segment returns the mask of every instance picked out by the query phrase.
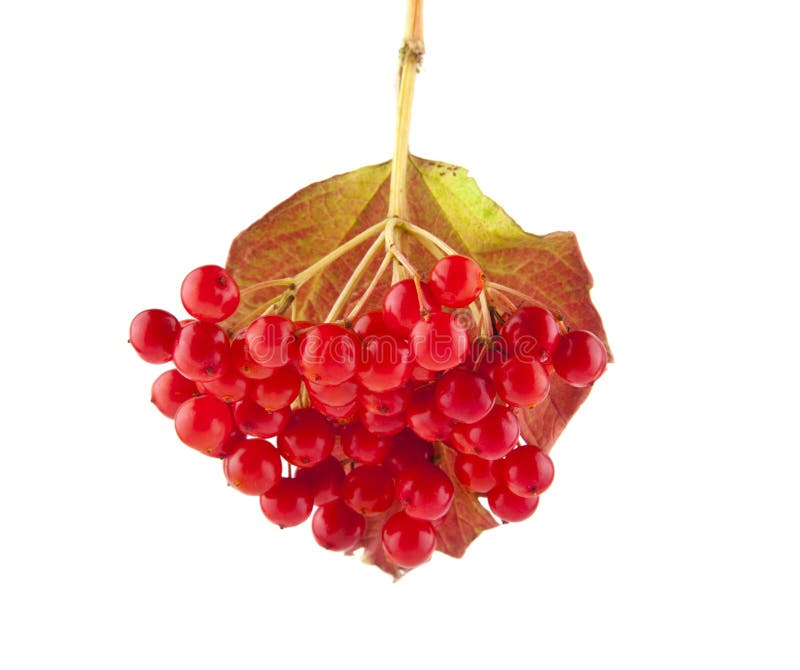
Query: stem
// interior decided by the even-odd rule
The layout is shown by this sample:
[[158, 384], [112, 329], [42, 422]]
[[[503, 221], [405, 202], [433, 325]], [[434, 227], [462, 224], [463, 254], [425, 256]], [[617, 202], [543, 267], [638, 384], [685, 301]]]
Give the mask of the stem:
[[240, 291], [240, 298], [248, 295], [258, 290], [278, 286], [291, 286], [294, 280], [293, 278], [283, 278], [279, 279], [269, 280], [255, 283], [245, 288]]
[[412, 223], [404, 221], [400, 224], [404, 230], [406, 230], [416, 236], [420, 241], [424, 240], [436, 246], [447, 255], [458, 255], [458, 252], [435, 235], [424, 229]]
[[389, 265], [393, 259], [393, 255], [386, 253], [376, 273], [372, 279], [369, 285], [345, 319], [346, 323], [351, 323], [355, 317], [359, 314], [370, 297]]
[[325, 320], [327, 322], [333, 321], [338, 317], [340, 312], [352, 294], [353, 290], [377, 254], [384, 244], [385, 232], [381, 232], [367, 251], [364, 256], [356, 267], [331, 308]]

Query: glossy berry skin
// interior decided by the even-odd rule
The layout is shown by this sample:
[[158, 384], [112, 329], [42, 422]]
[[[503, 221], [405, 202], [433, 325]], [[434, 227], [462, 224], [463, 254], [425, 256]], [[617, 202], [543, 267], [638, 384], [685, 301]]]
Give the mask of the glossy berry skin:
[[222, 401], [212, 396], [206, 395], [200, 395], [186, 400], [178, 409], [175, 415], [175, 428], [179, 438], [187, 445], [201, 452], [209, 454], [219, 447], [223, 443], [230, 433], [233, 423], [229, 407]]
[[245, 434], [239, 431], [238, 427], [234, 425], [231, 430], [231, 431], [223, 443], [213, 450], [205, 452], [208, 456], [221, 459], [232, 453], [238, 447], [238, 443], [246, 439]]
[[318, 508], [312, 517], [312, 531], [316, 541], [324, 548], [335, 551], [346, 551], [354, 548], [364, 535], [365, 527], [365, 521], [364, 516], [354, 511], [339, 498]]
[[323, 323], [308, 330], [300, 341], [299, 364], [300, 370], [304, 377], [313, 383], [325, 386], [333, 386], [341, 384], [351, 379], [355, 373], [359, 350], [359, 342], [351, 332], [335, 324]]
[[439, 309], [439, 304], [429, 286], [426, 282], [421, 282], [421, 290], [423, 301], [421, 312], [417, 290], [413, 280], [407, 279], [396, 283], [390, 287], [384, 298], [383, 305], [383, 321], [386, 328], [391, 332], [400, 337], [408, 337], [414, 325], [420, 320], [422, 313], [428, 314]]
[[409, 429], [404, 429], [402, 432], [392, 438], [390, 447], [383, 464], [395, 477], [405, 470], [415, 465], [432, 463], [433, 457], [433, 445], [419, 437]]
[[434, 385], [430, 384], [415, 390], [411, 396], [406, 413], [406, 419], [409, 427], [422, 439], [430, 442], [448, 439], [453, 431], [454, 421], [441, 412], [438, 408], [435, 401], [435, 393], [436, 389]]
[[341, 424], [350, 424], [356, 417], [359, 410], [359, 403], [355, 400], [348, 404], [343, 406], [332, 406], [321, 403], [312, 398], [311, 406], [327, 418]]
[[602, 342], [592, 332], [577, 330], [568, 333], [562, 337], [553, 355], [552, 361], [556, 372], [562, 379], [572, 386], [581, 387], [590, 385], [600, 377], [606, 368], [607, 360], [607, 352]]
[[173, 354], [173, 361], [177, 369], [185, 376], [195, 381], [205, 382], [220, 378], [229, 367], [230, 348], [228, 338], [224, 331], [214, 324], [192, 320], [181, 328], [175, 343]]
[[342, 483], [345, 477], [344, 468], [334, 456], [330, 456], [319, 463], [308, 468], [298, 468], [295, 474], [295, 479], [304, 481], [309, 486], [313, 496], [313, 503], [319, 506], [324, 505], [340, 497]]
[[292, 413], [287, 425], [278, 436], [277, 445], [281, 455], [290, 463], [299, 467], [308, 467], [319, 463], [330, 455], [334, 445], [334, 434], [332, 426], [324, 416], [312, 408], [302, 408], [296, 410]]
[[240, 294], [237, 284], [226, 270], [216, 265], [205, 265], [191, 271], [184, 279], [180, 290], [181, 300], [188, 313], [197, 319], [202, 321], [215, 323], [225, 320], [235, 312], [239, 304]]
[[259, 365], [268, 368], [277, 368], [282, 367], [297, 359], [298, 353], [298, 347], [294, 323], [276, 314], [257, 318], [246, 328], [245, 335], [248, 355]]
[[242, 432], [261, 438], [270, 438], [276, 436], [285, 428], [289, 421], [291, 411], [288, 407], [273, 411], [265, 410], [248, 397], [234, 404], [233, 411], [235, 423]]
[[430, 286], [437, 300], [446, 307], [455, 308], [465, 307], [477, 299], [483, 289], [484, 281], [484, 274], [476, 262], [470, 258], [459, 255], [451, 255], [438, 260], [431, 271], [429, 279]]
[[473, 454], [467, 454], [457, 453], [454, 463], [454, 472], [457, 479], [468, 489], [476, 493], [486, 493], [496, 486], [496, 479], [493, 470], [493, 465], [499, 461], [489, 461]]
[[390, 472], [386, 469], [379, 465], [363, 465], [353, 469], [346, 475], [341, 488], [341, 499], [354, 510], [366, 516], [377, 514], [388, 510], [394, 500], [394, 483]]
[[487, 498], [490, 509], [494, 514], [502, 520], [508, 522], [517, 522], [522, 521], [530, 517], [535, 511], [538, 505], [539, 500], [539, 496], [525, 497], [518, 496], [511, 492], [502, 484], [498, 484], [488, 493]]
[[362, 409], [358, 415], [360, 421], [365, 428], [371, 433], [380, 437], [393, 436], [401, 432], [406, 426], [406, 419], [404, 415], [384, 415], [366, 411]]
[[449, 370], [464, 362], [469, 348], [469, 339], [467, 331], [454, 315], [442, 312], [433, 312], [427, 320], [419, 320], [413, 327], [409, 336], [409, 340], [414, 360], [417, 364], [429, 370], [436, 371]]
[[223, 471], [230, 486], [247, 495], [260, 495], [269, 490], [281, 479], [281, 460], [277, 450], [269, 443], [261, 439], [247, 439], [238, 443], [236, 449], [223, 459]]
[[552, 483], [554, 476], [554, 468], [553, 463], [548, 454], [535, 445], [523, 445], [513, 450], [502, 461], [497, 461], [498, 467], [498, 477], [507, 488], [511, 492], [518, 496], [527, 497], [543, 493]]
[[271, 373], [272, 369], [260, 365], [254, 361], [250, 355], [245, 335], [245, 331], [241, 331], [231, 342], [230, 347], [230, 365], [232, 369], [242, 376], [248, 379], [262, 379], [268, 377]]
[[358, 392], [358, 396], [361, 406], [367, 411], [388, 416], [398, 415], [403, 413], [407, 408], [410, 396], [410, 392], [407, 386], [402, 387], [383, 392], [374, 392], [364, 388], [360, 388]]
[[495, 405], [486, 417], [480, 421], [473, 424], [459, 424], [453, 431], [450, 441], [457, 450], [463, 453], [472, 453], [488, 460], [496, 460], [508, 454], [514, 447], [519, 437], [519, 424], [517, 418], [509, 408], [499, 405]]
[[261, 510], [266, 518], [281, 528], [296, 526], [305, 521], [311, 514], [313, 507], [313, 496], [310, 486], [305, 482], [298, 479], [282, 478], [266, 492], [261, 494], [260, 499]]
[[247, 380], [236, 372], [234, 369], [229, 367], [225, 371], [222, 376], [217, 379], [205, 382], [198, 382], [198, 387], [204, 393], [210, 394], [226, 402], [231, 403], [236, 402], [244, 398], [247, 392]]
[[356, 378], [361, 386], [374, 392], [383, 392], [398, 388], [406, 383], [410, 377], [413, 366], [411, 350], [407, 343], [390, 334], [383, 335], [369, 335], [360, 344]]
[[474, 423], [485, 417], [494, 406], [495, 394], [494, 387], [490, 379], [481, 373], [461, 368], [457, 368], [447, 372], [435, 385], [435, 400], [437, 408], [446, 416], [456, 421], [467, 423]]
[[154, 382], [151, 388], [151, 400], [160, 412], [169, 418], [174, 418], [175, 414], [182, 403], [192, 397], [199, 395], [197, 384], [182, 375], [176, 370], [172, 369], [161, 374]]
[[315, 400], [328, 406], [339, 407], [348, 405], [357, 399], [358, 385], [355, 381], [350, 380], [334, 386], [323, 386], [306, 380], [306, 385], [309, 395]]
[[391, 561], [400, 567], [409, 569], [421, 565], [430, 559], [436, 546], [436, 538], [434, 528], [430, 521], [413, 518], [403, 512], [399, 512], [391, 516], [384, 525], [381, 536], [383, 549], [387, 557]]
[[433, 464], [420, 464], [407, 469], [400, 473], [396, 480], [395, 494], [407, 515], [420, 519], [431, 520], [439, 519], [448, 512], [452, 503], [454, 492], [454, 486], [449, 478], [443, 471]]
[[381, 336], [389, 334], [391, 332], [384, 323], [382, 310], [375, 310], [365, 313], [358, 317], [353, 324], [353, 331], [359, 338], [363, 339], [369, 336]]
[[513, 356], [495, 368], [493, 375], [494, 385], [498, 394], [507, 404], [517, 407], [532, 408], [548, 397], [550, 389], [550, 377], [544, 366], [536, 360], [521, 360]]
[[548, 310], [537, 306], [527, 306], [521, 308], [508, 318], [502, 329], [501, 334], [507, 345], [509, 355], [514, 356], [522, 360], [535, 360], [540, 362], [549, 358], [555, 350], [560, 338], [560, 330], [557, 320]]
[[341, 445], [346, 456], [355, 462], [367, 465], [377, 465], [383, 462], [391, 445], [391, 438], [382, 438], [371, 433], [359, 422], [355, 422], [344, 430], [341, 435]]
[[290, 364], [279, 368], [272, 368], [270, 375], [262, 379], [251, 381], [248, 386], [248, 394], [257, 404], [265, 409], [272, 411], [289, 406], [298, 396], [301, 386], [301, 377], [294, 364]]
[[173, 352], [177, 336], [180, 330], [180, 324], [176, 317], [166, 311], [158, 309], [150, 309], [141, 312], [134, 317], [130, 325], [129, 336], [129, 341], [139, 356], [148, 363], [158, 364], [170, 361], [173, 357]]

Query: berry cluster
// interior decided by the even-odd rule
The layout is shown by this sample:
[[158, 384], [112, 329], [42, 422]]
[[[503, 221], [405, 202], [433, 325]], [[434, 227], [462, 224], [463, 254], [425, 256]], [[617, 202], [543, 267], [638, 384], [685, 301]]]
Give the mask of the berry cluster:
[[434, 442], [454, 450], [454, 473], [461, 486], [487, 498], [489, 509], [503, 521], [521, 521], [534, 513], [540, 495], [554, 479], [551, 458], [535, 445], [521, 444], [517, 408], [531, 408], [547, 398], [553, 373], [575, 387], [591, 384], [603, 373], [608, 355], [599, 339], [588, 331], [569, 331], [547, 310], [535, 305], [500, 307], [482, 303], [491, 316], [491, 334], [479, 331], [470, 317], [486, 287], [483, 272], [472, 259], [451, 254], [437, 261], [425, 282], [418, 277], [395, 282], [384, 295], [382, 309], [369, 311], [350, 322], [316, 323], [294, 321], [274, 312], [256, 318], [240, 331], [228, 334], [219, 324], [236, 312], [241, 294], [234, 279], [220, 266], [204, 266], [191, 271], [181, 286], [181, 302], [193, 318], [182, 321], [158, 308], [139, 313], [130, 324], [130, 343], [145, 361], [176, 366], [154, 380], [151, 399], [162, 413], [173, 419], [180, 440], [208, 456], [221, 458], [228, 484], [245, 494], [258, 496], [265, 517], [282, 527], [297, 526], [312, 515], [312, 531], [319, 545], [339, 552], [353, 549], [364, 535], [366, 517], [383, 514], [382, 543], [387, 558], [401, 568], [411, 568], [428, 560], [436, 547], [436, 526], [450, 512], [456, 485], [434, 462]]

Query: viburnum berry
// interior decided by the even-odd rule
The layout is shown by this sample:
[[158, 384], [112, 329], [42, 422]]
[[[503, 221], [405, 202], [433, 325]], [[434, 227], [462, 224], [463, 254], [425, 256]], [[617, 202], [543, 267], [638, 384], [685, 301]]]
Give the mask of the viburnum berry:
[[311, 514], [313, 507], [313, 493], [308, 483], [300, 479], [292, 478], [281, 478], [277, 483], [260, 496], [260, 506], [265, 517], [280, 527], [284, 528], [298, 525], [306, 520]]
[[553, 363], [556, 373], [565, 381], [572, 386], [581, 387], [587, 386], [595, 382], [605, 370], [607, 362], [607, 352], [603, 344], [597, 336], [590, 332], [582, 330], [574, 330], [563, 336], [553, 354]]
[[393, 415], [387, 415], [375, 413], [367, 411], [362, 408], [358, 415], [360, 421], [367, 430], [377, 436], [383, 437], [395, 435], [401, 432], [406, 426], [406, 418], [403, 414]]
[[467, 454], [472, 453], [488, 460], [496, 460], [503, 457], [513, 449], [516, 444], [520, 434], [519, 423], [516, 417], [510, 409], [501, 405], [495, 405], [489, 413], [481, 420], [473, 424], [460, 424], [454, 428], [450, 441], [457, 450]]
[[230, 343], [230, 364], [231, 368], [247, 379], [262, 379], [270, 376], [272, 368], [265, 367], [256, 363], [250, 355], [247, 343], [245, 331], [241, 331]]
[[398, 434], [391, 438], [391, 444], [384, 460], [384, 466], [390, 470], [394, 476], [415, 465], [427, 463], [431, 463], [433, 459], [433, 447], [431, 443], [422, 439], [410, 430], [406, 428]]
[[352, 324], [353, 331], [359, 338], [364, 339], [370, 336], [381, 336], [389, 334], [391, 332], [384, 322], [382, 310], [373, 310], [363, 314]]
[[408, 569], [421, 565], [430, 559], [436, 546], [436, 537], [434, 528], [430, 521], [414, 518], [403, 512], [398, 512], [390, 517], [385, 523], [381, 533], [382, 547], [388, 559], [400, 567]]
[[298, 468], [295, 474], [295, 479], [306, 482], [312, 492], [314, 504], [320, 506], [339, 498], [343, 481], [345, 477], [344, 469], [339, 461], [333, 456], [329, 456], [319, 463], [313, 466], [305, 468]]
[[317, 384], [305, 379], [305, 384], [309, 395], [315, 400], [328, 406], [339, 407], [347, 405], [356, 400], [359, 387], [355, 381], [349, 380], [337, 385], [328, 386]]
[[233, 422], [230, 410], [227, 404], [213, 396], [205, 395], [200, 395], [188, 399], [179, 407], [175, 415], [175, 428], [179, 438], [187, 445], [203, 453], [209, 453], [219, 447], [229, 435]]
[[407, 514], [416, 518], [434, 520], [444, 516], [450, 508], [454, 494], [454, 486], [449, 477], [439, 468], [432, 464], [420, 464], [403, 470], [396, 478], [396, 497]]
[[408, 337], [413, 327], [420, 319], [423, 314], [428, 314], [439, 309], [439, 304], [429, 286], [425, 281], [420, 283], [422, 299], [421, 306], [416, 286], [413, 280], [407, 279], [393, 284], [385, 295], [383, 302], [383, 321], [386, 328], [391, 332], [400, 337]]
[[528, 497], [542, 493], [550, 486], [554, 477], [554, 469], [552, 461], [548, 454], [535, 445], [522, 445], [513, 450], [501, 460], [496, 462], [498, 477], [511, 493], [524, 497]]
[[331, 425], [323, 415], [311, 408], [301, 408], [292, 412], [287, 424], [278, 436], [277, 445], [281, 454], [289, 463], [301, 467], [308, 467], [319, 463], [330, 455], [334, 444], [334, 434]]
[[347, 551], [354, 548], [364, 535], [365, 527], [365, 517], [352, 509], [339, 498], [318, 508], [312, 517], [312, 532], [319, 545], [327, 549], [335, 551]]
[[386, 456], [391, 445], [391, 438], [383, 438], [370, 433], [359, 421], [345, 428], [340, 437], [343, 451], [347, 457], [358, 463], [372, 465], [376, 465], [382, 463]]
[[354, 510], [366, 516], [377, 514], [388, 510], [394, 500], [394, 484], [391, 473], [381, 465], [362, 465], [353, 469], [346, 475], [341, 488], [341, 499]]
[[435, 393], [436, 389], [434, 385], [430, 384], [415, 390], [411, 395], [406, 413], [406, 418], [408, 425], [419, 437], [430, 442], [447, 439], [451, 435], [455, 422], [439, 410], [435, 401]]
[[174, 418], [175, 414], [182, 403], [192, 397], [200, 394], [196, 384], [173, 369], [162, 373], [154, 382], [151, 389], [151, 400], [161, 413], [170, 418]]
[[223, 458], [232, 453], [238, 446], [238, 443], [246, 439], [246, 435], [240, 431], [235, 424], [226, 438], [219, 446], [214, 449], [204, 452], [207, 455], [214, 458]]
[[468, 489], [477, 493], [486, 493], [496, 486], [496, 479], [494, 473], [494, 464], [500, 461], [489, 461], [473, 454], [469, 454], [457, 453], [454, 462], [454, 473], [458, 480]]
[[269, 443], [261, 439], [246, 439], [239, 442], [234, 451], [223, 459], [223, 470], [228, 483], [237, 490], [247, 495], [260, 495], [268, 491], [281, 479], [281, 460], [278, 451]]
[[180, 324], [176, 317], [166, 311], [158, 309], [148, 309], [137, 314], [131, 322], [129, 332], [129, 341], [139, 356], [148, 363], [159, 364], [172, 360], [176, 339], [180, 330]]
[[539, 499], [538, 495], [527, 497], [518, 496], [510, 491], [502, 484], [498, 484], [493, 489], [488, 492], [487, 498], [489, 506], [492, 512], [502, 520], [508, 522], [516, 522], [524, 520], [530, 517], [535, 511], [538, 505]]
[[188, 313], [199, 320], [209, 322], [220, 322], [231, 316], [237, 309], [240, 297], [238, 285], [225, 269], [215, 265], [205, 265], [191, 271], [184, 279], [180, 291], [181, 300]]
[[443, 312], [435, 312], [430, 314], [427, 320], [419, 320], [413, 327], [409, 336], [412, 353], [417, 364], [429, 370], [436, 371], [449, 370], [464, 362], [469, 346], [469, 339], [466, 328], [460, 322], [456, 315]]
[[236, 402], [244, 398], [247, 392], [247, 380], [232, 368], [226, 368], [221, 377], [210, 381], [202, 382], [198, 382], [198, 387], [203, 392], [212, 395], [226, 402], [231, 403]]
[[260, 366], [268, 368], [277, 368], [285, 366], [298, 357], [298, 347], [294, 323], [276, 314], [257, 318], [246, 328], [245, 335], [248, 355]]
[[311, 406], [327, 418], [340, 424], [350, 424], [355, 418], [360, 408], [358, 401], [354, 400], [346, 405], [340, 406], [333, 406], [318, 402], [317, 400], [312, 398]]
[[251, 381], [248, 386], [248, 394], [257, 404], [265, 409], [272, 411], [289, 406], [299, 394], [302, 382], [301, 377], [294, 364], [291, 363], [285, 366], [271, 369], [270, 375], [264, 378]]
[[483, 289], [484, 281], [484, 274], [476, 262], [470, 258], [459, 255], [450, 255], [437, 261], [430, 273], [429, 282], [432, 291], [441, 305], [452, 308], [466, 307], [478, 297]]
[[457, 368], [447, 372], [435, 385], [435, 400], [437, 408], [446, 416], [455, 421], [467, 423], [474, 423], [485, 417], [494, 405], [495, 397], [494, 387], [490, 379], [481, 373], [466, 369]]
[[323, 323], [310, 329], [304, 335], [300, 343], [299, 364], [300, 370], [304, 377], [316, 384], [327, 386], [339, 385], [351, 379], [355, 373], [358, 357], [359, 343], [356, 337], [348, 330], [335, 324]]
[[406, 383], [410, 377], [413, 366], [411, 349], [407, 343], [390, 334], [383, 335], [369, 335], [361, 342], [356, 377], [361, 386], [374, 392], [383, 392], [395, 389]]
[[511, 315], [502, 328], [501, 334], [507, 345], [509, 354], [523, 360], [535, 360], [540, 362], [549, 358], [555, 350], [560, 338], [560, 329], [557, 321], [550, 311], [537, 306], [524, 306]]
[[173, 361], [177, 369], [185, 376], [195, 381], [205, 382], [220, 378], [228, 370], [230, 352], [229, 341], [225, 332], [215, 324], [197, 321], [191, 321], [181, 328], [175, 343], [173, 354]]
[[498, 394], [506, 403], [513, 406], [531, 408], [547, 398], [550, 388], [550, 377], [544, 366], [536, 360], [521, 360], [513, 356], [496, 367], [493, 374], [494, 384]]
[[279, 434], [287, 426], [292, 411], [287, 407], [272, 411], [265, 410], [250, 398], [246, 397], [234, 404], [233, 413], [236, 424], [242, 432], [261, 438], [271, 438]]

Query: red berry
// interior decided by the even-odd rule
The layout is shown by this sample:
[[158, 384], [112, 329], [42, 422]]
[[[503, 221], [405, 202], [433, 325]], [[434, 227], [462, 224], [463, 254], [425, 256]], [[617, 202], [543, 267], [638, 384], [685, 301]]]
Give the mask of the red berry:
[[354, 510], [365, 515], [372, 515], [387, 511], [394, 501], [394, 483], [390, 472], [386, 469], [379, 465], [363, 465], [353, 469], [346, 475], [341, 488], [341, 499]]
[[562, 337], [553, 355], [553, 363], [556, 373], [565, 381], [572, 386], [581, 387], [588, 386], [597, 380], [604, 372], [607, 362], [607, 352], [602, 342], [592, 332], [577, 330], [568, 333]]
[[498, 483], [488, 494], [487, 498], [491, 511], [503, 521], [512, 522], [516, 522], [524, 520], [530, 517], [535, 511], [538, 505], [539, 500], [539, 496], [523, 497], [516, 495], [508, 490], [504, 485]]
[[364, 339], [369, 336], [380, 336], [389, 334], [390, 332], [384, 322], [382, 310], [374, 310], [363, 314], [355, 321], [352, 327], [354, 332], [359, 338]]
[[495, 368], [493, 378], [497, 392], [506, 403], [513, 406], [531, 408], [547, 398], [550, 388], [550, 377], [544, 366], [535, 359], [523, 360], [513, 357], [505, 361]]
[[245, 331], [241, 331], [233, 340], [230, 345], [230, 364], [232, 368], [245, 378], [252, 379], [262, 379], [268, 377], [271, 373], [271, 369], [258, 364], [252, 358], [249, 353], [246, 338]]
[[349, 424], [354, 420], [359, 410], [359, 404], [356, 399], [343, 406], [333, 406], [320, 403], [315, 399], [312, 398], [311, 406], [327, 418], [343, 424]]
[[234, 425], [224, 442], [217, 448], [207, 452], [207, 455], [216, 458], [224, 458], [235, 450], [240, 442], [246, 439], [245, 434], [239, 431], [238, 427]]
[[276, 314], [255, 319], [247, 328], [245, 334], [248, 354], [259, 366], [270, 368], [282, 367], [297, 359], [298, 349], [294, 323]]
[[310, 329], [303, 337], [300, 346], [299, 367], [304, 377], [313, 383], [328, 386], [339, 385], [351, 379], [355, 373], [359, 349], [359, 342], [351, 332], [336, 324], [324, 323]]
[[204, 453], [210, 453], [219, 447], [229, 435], [233, 423], [230, 410], [227, 404], [213, 396], [201, 395], [187, 399], [178, 409], [175, 415], [175, 428], [179, 438], [187, 445]]
[[433, 447], [431, 443], [424, 440], [408, 429], [404, 430], [392, 438], [391, 445], [384, 461], [384, 465], [396, 476], [408, 468], [420, 464], [431, 463], [433, 458]]
[[435, 387], [435, 400], [437, 408], [446, 416], [456, 421], [467, 423], [474, 423], [485, 417], [494, 405], [494, 388], [489, 378], [479, 372], [458, 368], [446, 373], [437, 383]]
[[493, 472], [493, 465], [499, 461], [489, 461], [473, 454], [467, 454], [457, 453], [454, 463], [454, 472], [458, 480], [468, 489], [477, 493], [486, 493], [492, 489], [496, 484], [496, 479]]
[[422, 564], [430, 559], [436, 546], [436, 538], [434, 528], [430, 521], [413, 518], [403, 512], [399, 512], [391, 516], [384, 525], [381, 536], [383, 549], [388, 559], [401, 567], [409, 569]]
[[375, 392], [361, 387], [358, 392], [358, 396], [361, 406], [367, 411], [388, 416], [397, 415], [405, 412], [410, 398], [410, 392], [407, 386], [403, 386], [398, 388], [383, 392]]
[[354, 511], [341, 500], [337, 499], [318, 508], [314, 514], [312, 521], [312, 531], [317, 542], [324, 548], [335, 551], [346, 551], [354, 548], [364, 535], [365, 527], [365, 520], [362, 515]]
[[212, 395], [226, 402], [231, 403], [236, 402], [245, 397], [247, 390], [247, 380], [241, 376], [233, 368], [227, 368], [221, 377], [217, 379], [205, 382], [198, 382], [198, 386], [202, 392]]
[[366, 411], [362, 409], [359, 413], [359, 418], [364, 427], [372, 434], [382, 437], [396, 435], [406, 427], [406, 419], [404, 415], [384, 415]]
[[269, 490], [281, 479], [281, 460], [277, 450], [269, 443], [261, 439], [247, 439], [239, 442], [234, 451], [223, 459], [223, 470], [228, 483], [242, 493], [250, 495], [260, 495]]
[[406, 413], [407, 424], [419, 437], [430, 442], [447, 439], [451, 435], [455, 422], [440, 411], [435, 403], [435, 386], [431, 384], [417, 389], [412, 393]]
[[266, 518], [281, 528], [296, 526], [303, 522], [310, 516], [313, 506], [313, 496], [310, 486], [305, 482], [299, 479], [281, 478], [274, 486], [260, 496], [260, 503], [261, 509]]
[[[384, 298], [383, 305], [383, 320], [386, 327], [391, 332], [400, 337], [408, 337], [413, 327], [420, 319], [422, 314], [416, 287], [413, 280], [407, 279], [396, 283], [390, 287]], [[422, 310], [426, 314], [438, 309], [439, 305], [427, 283], [421, 281], [421, 289], [423, 301]]]
[[424, 384], [438, 379], [440, 373], [426, 369], [415, 363], [412, 368], [410, 380], [415, 384]]
[[430, 286], [438, 301], [444, 306], [454, 308], [466, 307], [478, 297], [483, 289], [484, 281], [484, 274], [476, 262], [470, 258], [459, 255], [451, 255], [438, 260], [431, 271], [429, 281]]
[[413, 365], [410, 348], [408, 344], [389, 334], [382, 335], [369, 335], [362, 342], [360, 347], [356, 378], [363, 387], [375, 392], [382, 392], [398, 388], [407, 382], [410, 377]]
[[463, 453], [473, 453], [489, 460], [496, 460], [503, 457], [513, 449], [519, 437], [519, 424], [517, 418], [509, 408], [496, 404], [485, 418], [473, 424], [460, 424], [454, 428], [451, 440], [455, 449]]
[[323, 386], [307, 380], [305, 382], [308, 392], [312, 399], [329, 406], [339, 407], [348, 405], [357, 399], [358, 384], [354, 381], [346, 381], [340, 384], [332, 386]]
[[540, 361], [548, 359], [553, 353], [559, 341], [560, 335], [560, 329], [557, 321], [553, 315], [547, 310], [537, 306], [527, 306], [521, 308], [508, 318], [502, 329], [501, 333], [508, 346], [508, 354], [524, 360], [535, 360]]
[[480, 372], [491, 380], [495, 368], [508, 358], [506, 351], [507, 346], [504, 340], [498, 336], [494, 336], [488, 339], [480, 337], [474, 339], [471, 343], [466, 362], [466, 367]]
[[311, 408], [302, 408], [296, 410], [292, 413], [287, 425], [278, 436], [277, 445], [282, 456], [291, 464], [301, 467], [308, 467], [319, 463], [330, 455], [334, 445], [334, 433], [331, 425], [322, 414]]
[[229, 273], [224, 269], [215, 265], [206, 265], [192, 270], [183, 281], [180, 292], [182, 302], [187, 311], [193, 316], [199, 320], [207, 322], [219, 322], [225, 320], [235, 312], [238, 306], [240, 297], [238, 286]]
[[442, 312], [433, 312], [427, 320], [420, 320], [413, 326], [409, 338], [415, 362], [428, 370], [439, 371], [451, 369], [464, 362], [469, 346], [469, 339], [467, 331], [456, 315]]
[[170, 418], [174, 418], [176, 411], [184, 401], [199, 394], [197, 386], [194, 382], [181, 375], [178, 371], [173, 369], [162, 373], [154, 382], [151, 389], [151, 400], [161, 413]]
[[498, 477], [509, 490], [516, 495], [526, 497], [543, 493], [552, 483], [554, 476], [554, 467], [549, 455], [535, 445], [523, 445], [512, 450], [505, 458], [498, 462]]
[[301, 377], [294, 364], [290, 364], [279, 368], [271, 368], [269, 376], [258, 380], [252, 380], [248, 387], [249, 396], [259, 405], [265, 409], [273, 411], [290, 405], [298, 396], [301, 385]]
[[173, 354], [173, 360], [176, 368], [185, 376], [195, 381], [204, 382], [211, 381], [222, 376], [229, 366], [230, 350], [228, 337], [224, 331], [214, 324], [192, 320], [181, 328], [176, 341]]
[[386, 456], [391, 444], [390, 438], [382, 438], [370, 433], [361, 423], [356, 422], [345, 429], [341, 436], [342, 449], [349, 458], [358, 463], [373, 465], [381, 464]]
[[148, 363], [158, 364], [170, 361], [173, 357], [173, 351], [180, 328], [180, 324], [176, 317], [166, 311], [158, 309], [150, 309], [141, 312], [134, 317], [130, 325], [129, 336], [129, 341], [139, 356]]
[[323, 505], [336, 499], [340, 496], [341, 486], [345, 476], [344, 470], [340, 462], [332, 455], [317, 464], [307, 468], [298, 468], [294, 478], [307, 482], [312, 492], [314, 505]]
[[242, 432], [261, 438], [270, 438], [279, 434], [288, 423], [291, 411], [288, 407], [273, 411], [265, 410], [248, 397], [234, 404], [233, 414], [236, 424]]
[[452, 503], [454, 492], [453, 483], [443, 471], [433, 464], [420, 464], [405, 470], [398, 475], [396, 482], [396, 496], [407, 514], [416, 518], [431, 520], [438, 519], [447, 513]]

